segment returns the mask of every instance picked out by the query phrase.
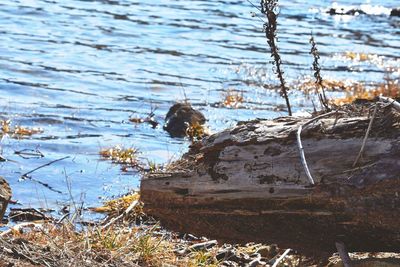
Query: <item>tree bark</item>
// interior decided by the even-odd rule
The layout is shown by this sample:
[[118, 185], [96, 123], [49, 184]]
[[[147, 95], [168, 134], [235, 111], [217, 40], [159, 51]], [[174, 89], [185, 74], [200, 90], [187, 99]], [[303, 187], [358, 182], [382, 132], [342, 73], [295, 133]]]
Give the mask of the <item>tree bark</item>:
[[300, 125], [304, 125], [309, 119], [286, 117], [270, 120], [257, 120], [241, 123], [234, 127], [213, 135], [196, 144], [179, 160], [171, 164], [164, 173], [151, 173], [141, 181], [141, 198], [144, 203], [145, 212], [158, 218], [165, 226], [174, 230], [192, 233], [231, 242], [275, 242], [282, 246], [309, 252], [322, 251], [330, 252], [335, 251], [335, 241], [343, 241], [350, 250], [383, 251], [400, 251], [400, 115], [388, 107], [378, 111], [365, 145], [365, 149], [356, 167], [352, 166], [360, 150], [370, 119], [367, 115], [336, 117], [324, 118], [312, 123], [302, 131], [302, 141], [309, 168], [317, 185], [311, 186], [302, 166], [296, 141], [296, 132]]

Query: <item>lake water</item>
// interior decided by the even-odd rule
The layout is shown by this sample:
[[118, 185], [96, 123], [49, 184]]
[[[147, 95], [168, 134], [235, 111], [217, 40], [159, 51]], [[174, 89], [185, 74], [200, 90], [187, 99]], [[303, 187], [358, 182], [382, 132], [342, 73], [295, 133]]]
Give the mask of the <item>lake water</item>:
[[[251, 13], [258, 10], [247, 1], [217, 0], [210, 1], [198, 0], [153, 1], [145, 0], [2, 0], [0, 4], [0, 119], [10, 119], [14, 125], [42, 128], [44, 132], [22, 140], [3, 135], [1, 146], [3, 156], [10, 160], [0, 164], [0, 174], [8, 180], [13, 190], [13, 199], [25, 207], [59, 207], [74, 202], [83, 202], [85, 206], [99, 205], [102, 200], [125, 193], [138, 187], [140, 176], [137, 172], [122, 172], [119, 166], [101, 159], [98, 154], [101, 149], [118, 145], [137, 148], [140, 152], [139, 157], [145, 162], [166, 163], [185, 152], [190, 142], [184, 139], [171, 138], [160, 126], [153, 130], [150, 125], [129, 123], [129, 117], [145, 118], [153, 109], [156, 119], [162, 124], [167, 110], [173, 103], [187, 99], [208, 118], [207, 126], [214, 132], [233, 125], [238, 121], [257, 117], [270, 118], [286, 114], [283, 101], [275, 90], [277, 81], [270, 65], [267, 44], [262, 31], [262, 15], [253, 17]], [[281, 0], [278, 32], [279, 44], [286, 78], [289, 85], [305, 76], [312, 76], [309, 39], [312, 32], [320, 49], [323, 78], [371, 82], [383, 80], [385, 69], [381, 64], [350, 61], [342, 56], [347, 51], [377, 54], [380, 60], [391, 66], [398, 67], [400, 54], [400, 18], [389, 17], [390, 9], [398, 6], [398, 0], [362, 1], [355, 0], [335, 2], [331, 1]], [[352, 6], [366, 10], [369, 15], [349, 16], [330, 16], [324, 11], [335, 5]], [[240, 91], [245, 100], [239, 109], [226, 108], [221, 105], [228, 90]], [[311, 101], [292, 89], [291, 96], [295, 111], [312, 110]], [[39, 150], [45, 157], [25, 159], [13, 153], [24, 149]], [[67, 156], [71, 157], [34, 171], [31, 175], [34, 180], [21, 179], [22, 174], [46, 163]], [[40, 184], [47, 183], [53, 190]]]

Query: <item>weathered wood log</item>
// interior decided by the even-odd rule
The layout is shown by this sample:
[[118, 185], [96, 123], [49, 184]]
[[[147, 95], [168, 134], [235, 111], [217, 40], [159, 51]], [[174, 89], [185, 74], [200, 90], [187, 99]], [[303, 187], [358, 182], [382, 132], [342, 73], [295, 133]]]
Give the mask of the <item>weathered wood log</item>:
[[11, 188], [10, 188], [8, 183], [7, 182], [4, 178], [0, 176], [0, 222], [1, 222], [9, 202], [11, 198]]
[[364, 152], [355, 168], [353, 164], [360, 150], [370, 119], [367, 115], [322, 118], [303, 129], [302, 140], [309, 168], [316, 182], [316, 186], [311, 186], [302, 166], [296, 141], [296, 130], [310, 119], [285, 117], [272, 120], [257, 120], [241, 123], [237, 126], [213, 135], [192, 146], [188, 153], [162, 173], [151, 173], [141, 181], [141, 198], [144, 203], [145, 212], [158, 218], [165, 226], [178, 231], [188, 232], [230, 242], [275, 242], [280, 245], [304, 251], [335, 251], [335, 241], [343, 241], [350, 250], [377, 251], [400, 251], [400, 115], [388, 107], [378, 111], [367, 140]]

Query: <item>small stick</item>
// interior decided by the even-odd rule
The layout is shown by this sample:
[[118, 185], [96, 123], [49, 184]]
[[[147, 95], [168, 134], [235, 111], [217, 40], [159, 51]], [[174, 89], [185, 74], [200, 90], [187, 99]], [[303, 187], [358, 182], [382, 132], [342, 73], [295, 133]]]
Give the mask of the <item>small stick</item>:
[[344, 267], [353, 267], [352, 262], [347, 250], [343, 242], [336, 242], [335, 245], [336, 247], [343, 264]]
[[315, 183], [313, 178], [308, 167], [305, 156], [304, 149], [302, 145], [301, 136], [302, 129], [306, 126], [317, 120], [331, 115], [336, 113], [337, 114], [343, 114], [346, 112], [340, 111], [333, 111], [315, 117], [311, 119], [302, 125], [299, 126], [297, 133], [297, 141], [301, 159], [301, 161], [307, 176], [309, 180], [311, 185], [314, 185]]
[[185, 250], [188, 251], [196, 251], [205, 250], [210, 248], [218, 244], [217, 240], [216, 240], [205, 241], [207, 242], [198, 243], [190, 246]]
[[364, 151], [367, 139], [369, 135], [370, 131], [372, 127], [373, 122], [376, 115], [378, 105], [376, 104], [374, 109], [373, 114], [371, 118], [365, 135], [363, 140], [361, 148], [352, 166], [354, 168], [357, 164], [361, 157]]
[[137, 205], [139, 201], [138, 200], [134, 200], [130, 205], [123, 213], [116, 217], [112, 219], [106, 224], [102, 226], [102, 229], [106, 229], [107, 228], [113, 224], [118, 220], [122, 218], [131, 212], [132, 209]]
[[40, 158], [44, 157], [43, 153], [41, 151], [37, 150], [24, 149], [19, 151], [14, 151], [14, 154], [18, 155], [23, 158], [26, 159], [28, 159], [30, 156], [35, 157], [40, 157]]
[[273, 267], [277, 267], [281, 260], [282, 261], [284, 259], [291, 250], [289, 247], [275, 262], [272, 266]]
[[29, 174], [30, 174], [37, 170], [50, 165], [54, 163], [65, 159], [70, 158], [70, 156], [65, 156], [67, 157], [60, 158], [47, 163], [40, 166], [28, 172], [21, 175], [21, 178], [29, 178], [28, 175]]
[[57, 224], [59, 224], [66, 218], [71, 214], [69, 213], [67, 213], [63, 215], [56, 223]]

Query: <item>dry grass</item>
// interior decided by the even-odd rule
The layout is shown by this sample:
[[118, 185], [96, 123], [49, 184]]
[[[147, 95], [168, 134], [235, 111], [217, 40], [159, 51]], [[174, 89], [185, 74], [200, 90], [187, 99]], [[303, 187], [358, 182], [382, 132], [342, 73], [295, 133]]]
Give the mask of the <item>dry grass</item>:
[[233, 90], [227, 90], [223, 95], [224, 100], [223, 101], [223, 106], [229, 108], [237, 108], [241, 106], [241, 103], [242, 105], [244, 101], [243, 94], [242, 92], [238, 92]]
[[[33, 264], [38, 264], [44, 266], [160, 266], [165, 262], [175, 263], [175, 258], [170, 244], [165, 238], [153, 235], [154, 227], [149, 229], [113, 227], [106, 229], [99, 227], [93, 227], [80, 231], [70, 224], [57, 225], [49, 224], [44, 224], [40, 230], [34, 229], [27, 229], [22, 233], [14, 233], [10, 236], [1, 240], [3, 258], [17, 256], [28, 261]], [[11, 249], [12, 253], [8, 253]]]
[[345, 58], [355, 61], [365, 62], [367, 61], [372, 62], [381, 61], [382, 59], [383, 58], [375, 54], [361, 53], [359, 53], [351, 51], [347, 51], [344, 55]]
[[[349, 81], [338, 80], [328, 79], [324, 79], [322, 82], [323, 87], [328, 91], [347, 91], [352, 85], [353, 87], [353, 83]], [[307, 95], [314, 93], [316, 90], [315, 86], [316, 88], [315, 80], [314, 80], [310, 77], [303, 77], [299, 79], [293, 84], [293, 86]]]
[[[395, 78], [394, 74], [387, 72], [382, 82], [371, 84], [366, 84], [361, 82], [357, 82], [338, 80], [323, 80], [323, 87], [328, 91], [344, 92], [344, 97], [333, 99], [330, 102], [336, 105], [341, 105], [351, 103], [357, 99], [362, 99], [371, 100], [381, 95], [393, 98], [400, 98], [400, 87], [399, 78]], [[294, 86], [303, 92], [307, 95], [314, 93], [315, 89], [315, 82], [309, 77], [304, 77], [296, 83]]]
[[133, 148], [124, 148], [118, 145], [112, 148], [103, 149], [99, 152], [100, 156], [106, 159], [109, 159], [114, 163], [127, 165], [131, 167], [137, 167], [139, 166], [139, 162], [137, 157], [138, 151], [137, 149]]
[[186, 130], [186, 134], [192, 141], [196, 141], [200, 140], [204, 137], [208, 135], [209, 135], [207, 130], [205, 126], [197, 122], [194, 123], [189, 125], [187, 129]]
[[371, 100], [375, 98], [380, 95], [390, 97], [395, 99], [400, 97], [400, 88], [399, 79], [393, 78], [390, 74], [386, 74], [385, 77], [384, 82], [368, 86], [360, 83], [356, 83], [351, 86], [347, 87], [345, 91], [346, 96], [343, 98], [338, 98], [332, 101], [334, 104], [339, 105], [350, 103], [357, 99], [362, 99]]
[[[99, 207], [91, 208], [92, 211], [100, 213], [106, 213], [110, 215], [108, 216], [116, 216], [120, 214], [129, 207], [131, 203], [135, 201], [139, 201], [140, 196], [139, 193], [132, 193], [134, 194], [129, 194], [116, 199], [110, 200], [111, 201], [106, 201], [103, 206]], [[143, 213], [142, 204], [139, 204], [134, 207], [133, 214], [136, 216], [141, 216], [145, 213]]]
[[3, 135], [9, 135], [14, 138], [20, 138], [28, 136], [31, 136], [35, 134], [43, 133], [43, 130], [40, 128], [32, 128], [24, 127], [19, 125], [13, 126], [11, 120], [9, 120], [3, 119], [5, 120], [0, 120], [0, 130], [1, 130], [0, 134]]
[[215, 258], [215, 252], [203, 251], [192, 252], [181, 256], [175, 252], [183, 245], [183, 241], [168, 234], [157, 225], [132, 227], [116, 226], [105, 229], [99, 226], [91, 227], [79, 231], [71, 223], [65, 223], [61, 225], [45, 224], [38, 228], [27, 227], [18, 232], [12, 232], [8, 235], [0, 238], [0, 266], [18, 262], [22, 266], [36, 265], [43, 266], [142, 266], [162, 266], [171, 265], [180, 267], [193, 266], [218, 266], [218, 262]]

